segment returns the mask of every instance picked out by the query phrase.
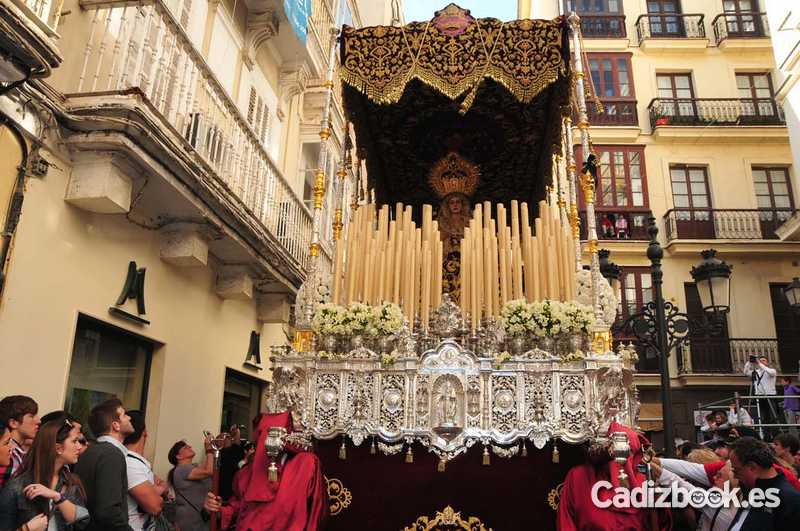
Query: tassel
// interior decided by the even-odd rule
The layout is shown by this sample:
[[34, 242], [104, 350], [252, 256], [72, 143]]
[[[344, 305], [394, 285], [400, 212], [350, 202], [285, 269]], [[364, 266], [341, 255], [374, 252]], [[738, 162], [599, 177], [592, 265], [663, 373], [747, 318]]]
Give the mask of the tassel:
[[411, 447], [409, 444], [409, 446], [406, 453], [405, 459], [405, 463], [406, 463], [410, 464], [414, 462], [413, 452]]
[[484, 446], [483, 454], [482, 465], [487, 466], [491, 465], [490, 464], [490, 455], [488, 449], [488, 447]]
[[372, 438], [372, 441], [370, 449], [370, 454], [372, 455], [376, 455], [377, 451], [376, 452], [376, 447], [375, 438]]
[[552, 457], [552, 462], [556, 464], [560, 462], [560, 456], [559, 451], [555, 442], [554, 443]]
[[438, 464], [437, 469], [438, 472], [445, 472], [446, 466], [446, 460], [443, 458], [441, 458]]
[[528, 455], [527, 447], [525, 441], [522, 441], [521, 445], [522, 447], [521, 452], [521, 456], [523, 457], [527, 457]]
[[342, 460], [346, 460], [347, 458], [346, 446], [344, 438], [343, 437], [342, 442], [342, 443], [339, 450], [339, 459]]
[[271, 482], [277, 482], [278, 480], [278, 469], [276, 465], [275, 461], [271, 461], [269, 466], [268, 469], [268, 481]]

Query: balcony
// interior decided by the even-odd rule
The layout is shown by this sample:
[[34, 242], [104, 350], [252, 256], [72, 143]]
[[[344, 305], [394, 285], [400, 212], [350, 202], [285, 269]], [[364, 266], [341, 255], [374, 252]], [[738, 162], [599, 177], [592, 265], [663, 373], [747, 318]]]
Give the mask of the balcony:
[[736, 13], [723, 13], [716, 16], [712, 22], [715, 42], [719, 48], [740, 49], [746, 48], [771, 47], [769, 40], [762, 43], [752, 41], [754, 40], [769, 38], [770, 34], [766, 13], [752, 12], [738, 12]]
[[769, 360], [770, 366], [780, 369], [780, 362], [778, 340], [773, 338], [720, 338], [716, 339], [692, 339], [685, 347], [681, 349], [677, 358], [679, 374], [721, 374], [740, 375], [744, 376], [743, 369], [750, 356], [765, 357]]
[[0, 21], [3, 29], [0, 33], [0, 73], [0, 82], [8, 82], [29, 77], [49, 77], [52, 68], [56, 68], [63, 61], [57, 43], [59, 37], [56, 31], [61, 16], [63, 0], [0, 0]]
[[798, 211], [789, 209], [680, 209], [670, 209], [664, 216], [667, 240], [688, 239], [779, 240], [775, 230]]
[[[216, 209], [246, 236], [244, 240], [271, 264], [268, 268], [279, 269], [296, 287], [308, 263], [312, 226], [312, 215], [290, 186], [232, 99], [162, 0], [130, 10], [125, 0], [84, 8], [100, 10], [88, 35], [84, 53], [71, 54], [72, 61], [80, 61], [80, 75], [72, 81], [72, 91], [66, 95], [68, 110], [91, 130], [110, 129], [125, 119], [140, 122], [122, 129], [128, 134], [141, 136], [136, 141], [150, 150], [148, 154], [188, 181], [190, 190]], [[73, 144], [89, 142], [89, 133], [70, 139]], [[103, 31], [109, 20], [117, 21], [115, 31]], [[83, 149], [103, 149], [85, 145]]]
[[643, 14], [636, 21], [637, 40], [642, 50], [660, 53], [669, 51], [682, 52], [704, 50], [708, 44], [704, 23], [704, 14], [679, 14]]
[[600, 105], [602, 108], [602, 112], [593, 105], [588, 106], [588, 111], [590, 123], [594, 126], [638, 126], [637, 102], [634, 100], [623, 101], [600, 99]]
[[586, 38], [624, 38], [627, 36], [624, 15], [600, 15], [580, 14], [582, 36]]
[[712, 98], [676, 99], [658, 98], [652, 100], [648, 106], [651, 127], [654, 131], [663, 126], [766, 126], [785, 125], [785, 119], [782, 109], [773, 98], [755, 99]]
[[[598, 239], [606, 241], [645, 241], [649, 240], [646, 229], [646, 220], [653, 214], [648, 210], [639, 212], [621, 211], [595, 211]], [[587, 226], [586, 211], [580, 213], [580, 236], [582, 240], [587, 240]], [[620, 217], [625, 220], [623, 224], [619, 222]]]

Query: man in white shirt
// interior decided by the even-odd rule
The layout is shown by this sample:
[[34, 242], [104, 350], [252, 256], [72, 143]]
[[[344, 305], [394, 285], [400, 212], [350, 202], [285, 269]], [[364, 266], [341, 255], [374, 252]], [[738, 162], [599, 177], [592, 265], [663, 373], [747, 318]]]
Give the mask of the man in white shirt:
[[[773, 396], [777, 395], [776, 388], [777, 370], [769, 366], [769, 360], [765, 357], [757, 358], [751, 355], [750, 359], [744, 366], [743, 372], [747, 375], [751, 377], [753, 393], [759, 396]], [[759, 424], [768, 424], [780, 422], [779, 421], [775, 399], [768, 398], [758, 399], [757, 419]], [[769, 433], [770, 429], [765, 429], [765, 433]]]
[[163, 495], [166, 489], [165, 483], [154, 475], [151, 465], [148, 460], [143, 457], [144, 448], [148, 437], [143, 412], [139, 411], [129, 411], [128, 415], [130, 416], [134, 431], [126, 437], [124, 443], [127, 450], [126, 460], [128, 481], [128, 493], [127, 500], [129, 525], [135, 531], [143, 531], [148, 528], [150, 521], [161, 513], [163, 501]]

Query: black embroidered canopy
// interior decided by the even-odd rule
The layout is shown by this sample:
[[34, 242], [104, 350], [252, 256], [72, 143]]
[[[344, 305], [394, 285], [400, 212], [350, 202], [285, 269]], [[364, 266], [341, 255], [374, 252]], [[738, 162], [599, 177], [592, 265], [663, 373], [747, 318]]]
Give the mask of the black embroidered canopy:
[[479, 168], [480, 179], [472, 201], [508, 202], [512, 198], [534, 203], [543, 197], [545, 185], [550, 182], [552, 167], [551, 154], [560, 149], [562, 109], [568, 104], [569, 76], [567, 54], [567, 28], [563, 19], [503, 22], [492, 18], [474, 19], [468, 12], [451, 3], [428, 22], [416, 22], [400, 27], [343, 28], [340, 71], [345, 109], [348, 119], [353, 122], [359, 147], [365, 151], [370, 186], [375, 188], [378, 203], [401, 202], [416, 206], [439, 201], [427, 181], [431, 168], [453, 151]]

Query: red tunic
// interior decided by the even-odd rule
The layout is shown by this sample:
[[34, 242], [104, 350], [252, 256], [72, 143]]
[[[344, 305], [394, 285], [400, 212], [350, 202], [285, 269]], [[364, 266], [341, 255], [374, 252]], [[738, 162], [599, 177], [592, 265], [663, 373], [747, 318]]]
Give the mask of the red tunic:
[[[614, 496], [613, 489], [619, 486], [618, 477], [619, 465], [612, 461], [604, 465], [597, 467], [590, 463], [575, 466], [568, 473], [562, 488], [558, 509], [557, 528], [561, 531], [633, 531], [652, 530], [651, 518], [651, 510], [631, 508], [617, 508], [613, 506], [606, 508], [595, 507], [591, 499], [591, 491], [597, 481], [609, 481], [612, 485], [612, 489], [599, 489], [597, 497], [601, 500], [609, 500]], [[646, 478], [635, 470], [642, 459], [642, 443], [638, 434], [629, 428], [614, 422], [609, 428], [609, 433], [623, 431], [627, 433], [631, 450], [631, 454], [624, 466], [631, 488], [640, 486]], [[670, 529], [670, 524], [662, 513], [659, 524], [659, 529]]]
[[256, 454], [252, 463], [247, 465], [235, 475], [233, 483], [233, 494], [221, 511], [221, 528], [239, 531], [317, 531], [328, 514], [327, 489], [318, 457], [312, 453], [303, 451], [288, 455], [284, 464], [279, 463], [279, 482], [269, 482], [267, 469], [268, 463], [264, 442], [269, 427], [283, 426], [291, 431], [291, 420], [288, 413], [274, 415], [264, 415], [256, 432], [257, 436]]

